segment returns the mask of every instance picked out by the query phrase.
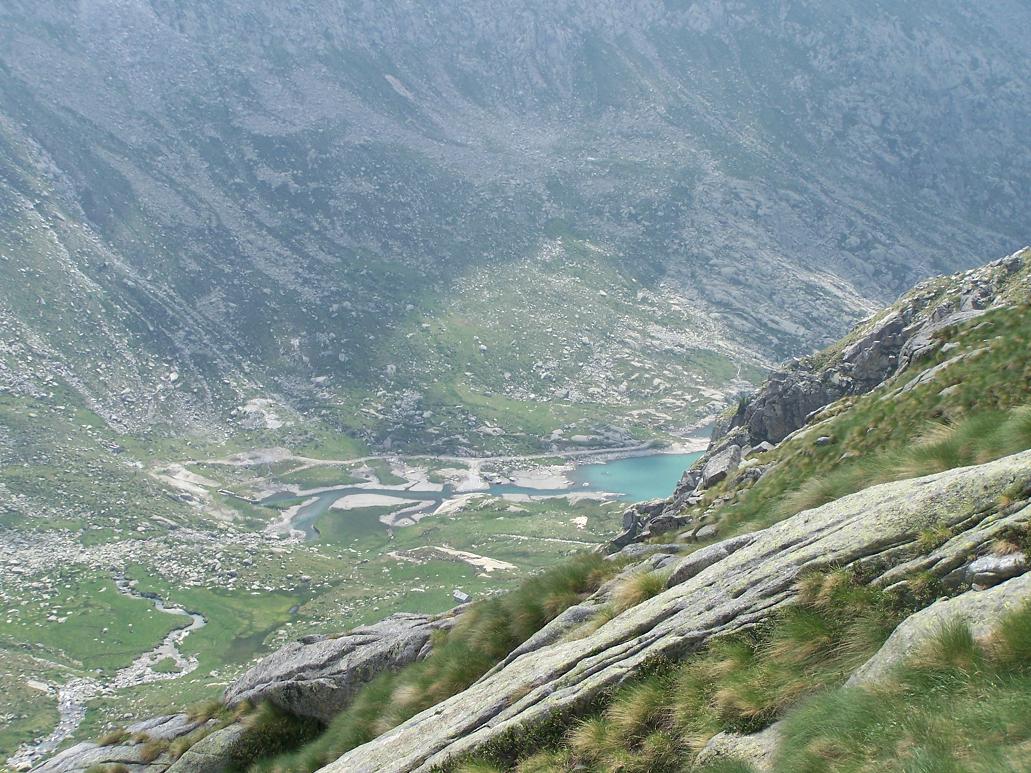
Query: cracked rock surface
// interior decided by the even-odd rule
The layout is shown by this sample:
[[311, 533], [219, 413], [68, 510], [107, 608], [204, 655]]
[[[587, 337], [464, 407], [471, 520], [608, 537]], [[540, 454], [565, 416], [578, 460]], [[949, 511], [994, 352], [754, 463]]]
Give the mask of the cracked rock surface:
[[[621, 614], [584, 638], [555, 641], [511, 660], [462, 692], [421, 713], [369, 743], [352, 750], [324, 769], [328, 771], [426, 771], [471, 752], [484, 743], [550, 718], [558, 712], [580, 709], [601, 691], [621, 684], [650, 659], [660, 656], [681, 656], [699, 648], [714, 636], [735, 631], [764, 618], [794, 598], [796, 581], [802, 573], [861, 562], [882, 572], [910, 557], [922, 531], [933, 525], [958, 528], [995, 506], [999, 493], [1013, 485], [1031, 483], [1031, 452], [1024, 452], [976, 467], [957, 469], [922, 478], [879, 485], [794, 516], [757, 533], [723, 557], [714, 549], [711, 563], [697, 561], [681, 582]], [[689, 566], [692, 555], [676, 560]], [[672, 576], [677, 576], [678, 562], [673, 563]]]
[[433, 616], [399, 613], [372, 625], [357, 628], [342, 636], [294, 642], [266, 656], [227, 688], [224, 701], [231, 706], [246, 700], [256, 703], [266, 700], [291, 713], [328, 722], [348, 704], [355, 693], [377, 674], [402, 667], [429, 654], [431, 637], [434, 631], [449, 628], [453, 621], [451, 615]]

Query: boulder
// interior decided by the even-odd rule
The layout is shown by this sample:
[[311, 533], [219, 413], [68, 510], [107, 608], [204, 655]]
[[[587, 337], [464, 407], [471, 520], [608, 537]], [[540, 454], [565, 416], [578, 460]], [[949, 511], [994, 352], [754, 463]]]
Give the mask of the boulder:
[[187, 714], [175, 714], [156, 717], [129, 725], [126, 729], [131, 733], [145, 733], [149, 739], [158, 740], [173, 740], [182, 736], [186, 735], [204, 724], [204, 719], [191, 719]]
[[625, 547], [617, 553], [607, 556], [605, 560], [611, 560], [626, 559], [637, 560], [656, 553], [663, 553], [672, 554], [682, 552], [686, 547], [681, 544], [668, 544], [638, 543], [629, 545]]
[[776, 723], [757, 733], [746, 735], [722, 732], [712, 737], [699, 753], [695, 761], [695, 767], [701, 767], [724, 760], [734, 760], [744, 763], [757, 773], [768, 773], [774, 770], [774, 760], [781, 733], [780, 723]]
[[237, 745], [246, 732], [246, 726], [240, 723], [233, 724], [214, 732], [197, 742], [167, 769], [167, 773], [222, 773], [236, 769], [235, 753]]
[[667, 532], [683, 528], [689, 525], [691, 521], [690, 517], [667, 514], [660, 514], [648, 521], [645, 528], [640, 535], [640, 539], [646, 539]]
[[326, 722], [346, 707], [357, 690], [379, 673], [400, 668], [429, 654], [430, 638], [434, 631], [449, 628], [454, 620], [451, 616], [433, 616], [399, 613], [373, 625], [357, 628], [340, 637], [294, 642], [265, 657], [228, 687], [223, 698], [231, 706], [246, 700], [256, 703], [266, 700], [295, 715], [311, 717]]
[[997, 508], [1000, 493], [1015, 485], [1031, 485], [1031, 451], [975, 467], [956, 469], [923, 478], [878, 485], [793, 516], [756, 533], [709, 546], [708, 560], [689, 565], [697, 553], [676, 560], [665, 591], [619, 614], [585, 636], [563, 638], [515, 657], [461, 692], [420, 713], [368, 743], [349, 751], [324, 769], [336, 773], [427, 771], [447, 764], [511, 733], [519, 733], [562, 714], [584, 709], [599, 696], [631, 679], [643, 665], [658, 658], [680, 657], [703, 646], [713, 637], [753, 626], [795, 599], [797, 579], [806, 572], [865, 563], [869, 570], [885, 571], [917, 551], [922, 533], [932, 524], [957, 532]]
[[727, 475], [737, 468], [741, 460], [741, 447], [737, 445], [731, 445], [709, 459], [702, 470], [700, 488], [708, 488], [725, 479]]
[[[170, 757], [165, 755], [153, 760], [145, 760], [144, 743], [137, 743], [102, 746], [89, 742], [82, 742], [64, 750], [32, 770], [41, 773], [81, 773], [92, 767], [123, 765], [134, 773], [141, 771], [148, 773], [162, 773], [171, 763]], [[158, 716], [157, 717], [129, 725], [126, 729], [131, 734], [145, 733], [148, 739], [170, 741], [186, 735], [204, 724], [205, 720], [194, 720], [183, 714]]]
[[967, 573], [973, 586], [980, 588], [986, 588], [994, 586], [1009, 579], [1022, 575], [1028, 571], [1028, 562], [1026, 556], [1021, 552], [1004, 555], [987, 555], [973, 561], [967, 568]]
[[83, 742], [70, 747], [33, 769], [33, 773], [83, 773], [92, 767], [121, 765], [126, 767], [131, 773], [160, 773], [168, 767], [167, 761], [163, 764], [158, 761], [146, 762], [143, 755], [144, 744], [122, 744], [106, 746], [99, 746], [93, 743]]

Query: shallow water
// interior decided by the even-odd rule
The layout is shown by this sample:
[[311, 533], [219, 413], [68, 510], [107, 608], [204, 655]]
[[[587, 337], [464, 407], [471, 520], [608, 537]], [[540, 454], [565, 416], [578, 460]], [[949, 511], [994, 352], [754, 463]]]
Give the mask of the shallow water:
[[[546, 489], [506, 484], [493, 484], [484, 492], [496, 496], [507, 494], [519, 494], [533, 496], [557, 496], [587, 492], [601, 492], [617, 494], [620, 500], [637, 501], [670, 496], [682, 474], [701, 454], [685, 454], [652, 454], [590, 464], [578, 465], [570, 475], [573, 485], [567, 489]], [[448, 485], [441, 491], [420, 491], [368, 488], [349, 485], [330, 489], [313, 495], [315, 501], [301, 508], [292, 520], [291, 527], [304, 531], [308, 539], [316, 539], [318, 534], [314, 524], [338, 498], [349, 494], [379, 494], [406, 499], [423, 501], [434, 506], [454, 496], [455, 492]], [[283, 493], [270, 496], [261, 502], [266, 505], [296, 499], [297, 494]]]
[[657, 454], [619, 459], [610, 462], [577, 466], [571, 476], [574, 482], [574, 490], [604, 491], [618, 493], [621, 499], [634, 502], [670, 496], [683, 473], [702, 454], [698, 452], [686, 454]]

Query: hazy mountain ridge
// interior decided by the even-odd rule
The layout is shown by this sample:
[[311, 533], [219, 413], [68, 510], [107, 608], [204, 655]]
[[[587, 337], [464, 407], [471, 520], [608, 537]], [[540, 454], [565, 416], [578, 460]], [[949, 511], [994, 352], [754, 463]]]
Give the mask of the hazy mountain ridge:
[[[166, 3], [120, 0], [69, 7], [55, 3], [7, 3], [0, 40], [3, 207], [9, 266], [30, 269], [3, 293], [4, 315], [28, 349], [65, 360], [55, 371], [119, 425], [142, 427], [163, 415], [206, 427], [252, 395], [277, 396], [300, 407], [340, 402], [348, 414], [365, 389], [421, 389], [422, 374], [392, 358], [388, 343], [466, 273], [535, 255], [551, 233], [599, 244], [598, 260], [649, 287], [662, 286], [717, 322], [712, 348], [733, 360], [764, 364], [839, 334], [848, 320], [920, 278], [1014, 246], [1031, 191], [1031, 158], [1019, 140], [1027, 115], [1029, 48], [1015, 31], [1031, 20], [1019, 3], [982, 8], [793, 3], [580, 3], [436, 4], [432, 11], [406, 3], [329, 3], [301, 9], [269, 3]], [[5, 382], [40, 381], [14, 352]], [[117, 349], [127, 330], [152, 361]], [[94, 321], [81, 341], [67, 331], [83, 315]], [[163, 401], [153, 395], [173, 371], [180, 377]], [[107, 394], [136, 392], [141, 404], [129, 408]], [[102, 351], [112, 372], [97, 375], [89, 365]], [[61, 274], [68, 285], [55, 291], [45, 284]], [[401, 374], [386, 384], [382, 376], [393, 363]], [[550, 384], [534, 384], [536, 396], [550, 396]], [[383, 428], [350, 427], [382, 438]]]

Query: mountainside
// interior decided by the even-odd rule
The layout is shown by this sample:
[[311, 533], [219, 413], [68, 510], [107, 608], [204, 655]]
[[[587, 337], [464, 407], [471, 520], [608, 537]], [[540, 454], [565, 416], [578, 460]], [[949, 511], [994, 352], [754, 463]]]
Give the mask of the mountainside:
[[[114, 0], [77, 4], [12, 0], [0, 9], [0, 321], [0, 382], [9, 390], [43, 396], [63, 389], [119, 431], [193, 432], [212, 438], [272, 427], [295, 415], [370, 441], [439, 450], [536, 448], [557, 426], [580, 424], [580, 432], [673, 433], [710, 413], [712, 400], [758, 377], [758, 367], [821, 343], [923, 276], [968, 265], [1019, 240], [1031, 197], [1031, 156], [1023, 140], [1031, 98], [1030, 10], [1023, 4], [795, 2], [480, 3], [307, 3]], [[274, 400], [272, 421], [252, 400]]]
[[[943, 473], [928, 484], [968, 497], [962, 464], [1023, 475], [1027, 253], [944, 279], [1025, 243], [1031, 205], [1031, 10], [1025, 2], [708, 1], [352, 0], [3, 0], [0, 4], [0, 758], [24, 769], [88, 737], [100, 740], [52, 763], [67, 769], [193, 770], [231, 755], [236, 768], [310, 769], [346, 754], [390, 754], [388, 734], [437, 704], [455, 707], [455, 724], [424, 751], [449, 759], [469, 727], [461, 692], [524, 648], [566, 669], [565, 638], [622, 652], [640, 631], [607, 626], [665, 584], [640, 558], [649, 538], [671, 541], [670, 555], [788, 522], [813, 509], [829, 529], [853, 511], [824, 505], [882, 489], [908, 500], [904, 478]], [[715, 443], [670, 498], [627, 507], [625, 482], [590, 482], [591, 463], [644, 462], [623, 457], [669, 450], [659, 493], [696, 455], [699, 432], [716, 422]], [[536, 688], [579, 686], [529, 671], [505, 700], [473, 718], [487, 726]], [[922, 550], [964, 524], [927, 524], [916, 510], [895, 532]], [[775, 705], [718, 726], [751, 732], [792, 701], [777, 693]], [[1025, 492], [1005, 492], [991, 513], [1006, 517]], [[822, 547], [867, 553], [866, 536]], [[631, 673], [613, 666], [599, 702]], [[799, 356], [747, 399], [775, 362]], [[885, 626], [903, 609], [877, 596]], [[889, 311], [873, 312], [923, 280]], [[730, 557], [732, 542], [702, 555]]]
[[[795, 378], [844, 384], [857, 361], [882, 364], [882, 376], [854, 381], [776, 442], [755, 438], [718, 477], [703, 473], [745, 426], [742, 416], [791, 416], [783, 372], [774, 375], [716, 435], [708, 455], [684, 479], [703, 474], [692, 496], [633, 506], [626, 517], [651, 514], [650, 532], [552, 567], [515, 590], [436, 617], [401, 615], [339, 637], [307, 637], [260, 660], [225, 691], [224, 703], [111, 731], [101, 744], [80, 743], [38, 768], [43, 773], [60, 773], [117, 762], [134, 771], [379, 771], [681, 771], [914, 770], [1021, 770], [1031, 728], [1026, 711], [1031, 669], [1031, 365], [1025, 355], [1031, 336], [1031, 247], [979, 269], [925, 282], [827, 349], [788, 370]], [[908, 323], [895, 338], [880, 334], [901, 317]]]

